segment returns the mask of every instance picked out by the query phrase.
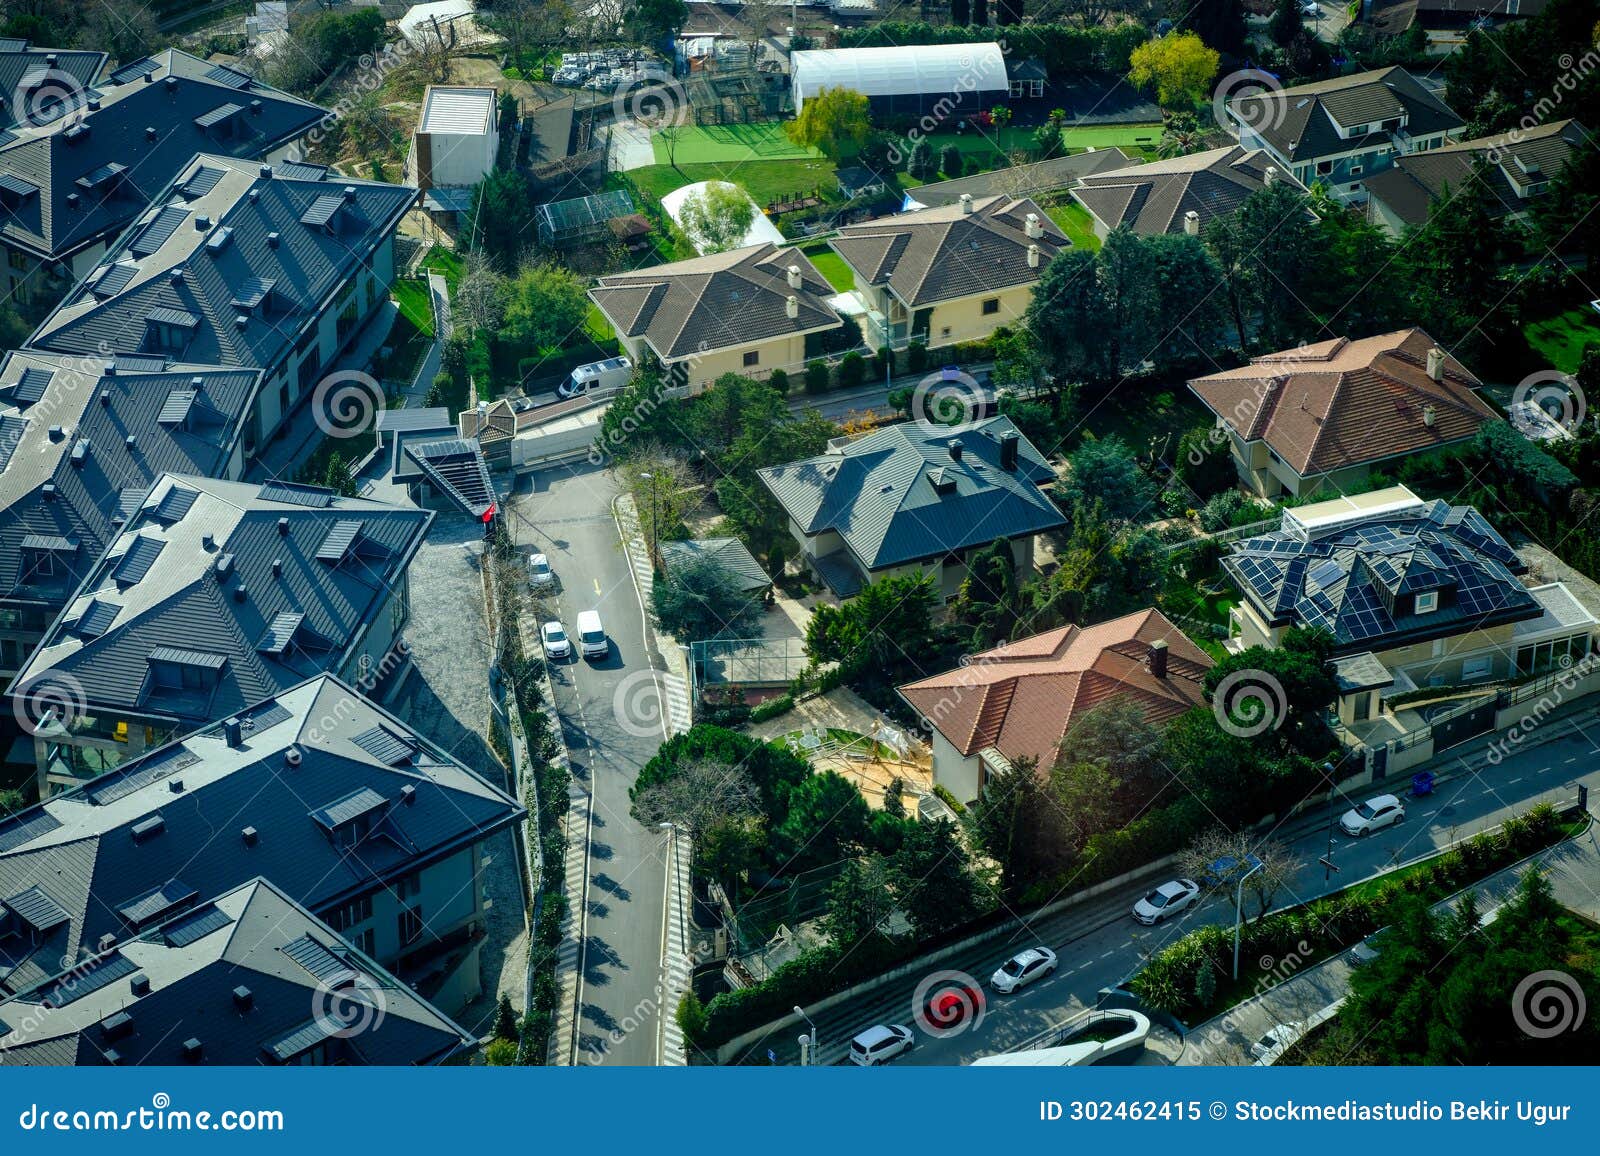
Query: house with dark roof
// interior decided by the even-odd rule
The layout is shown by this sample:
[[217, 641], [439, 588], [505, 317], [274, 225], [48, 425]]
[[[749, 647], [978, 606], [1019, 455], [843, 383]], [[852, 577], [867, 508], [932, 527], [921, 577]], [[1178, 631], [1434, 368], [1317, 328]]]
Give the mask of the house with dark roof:
[[731, 537], [664, 541], [658, 543], [657, 550], [662, 570], [669, 575], [701, 562], [711, 562], [728, 575], [739, 590], [752, 597], [763, 597], [773, 586], [772, 578], [740, 539]]
[[1095, 233], [1103, 240], [1115, 229], [1124, 226], [1140, 236], [1187, 233], [1196, 237], [1211, 220], [1234, 213], [1249, 195], [1277, 179], [1299, 184], [1264, 151], [1248, 151], [1235, 144], [1186, 156], [1086, 176], [1072, 189], [1072, 196], [1093, 216]]
[[1426, 49], [1430, 54], [1445, 54], [1461, 46], [1473, 29], [1497, 27], [1537, 16], [1545, 10], [1548, 0], [1362, 0], [1359, 22], [1382, 36], [1399, 36], [1417, 28], [1425, 35]]
[[1342, 722], [1371, 746], [1399, 738], [1430, 721], [1389, 704], [1392, 698], [1431, 687], [1478, 687], [1575, 664], [1592, 653], [1597, 622], [1561, 582], [1525, 586], [1526, 564], [1476, 509], [1424, 500], [1399, 486], [1285, 510], [1279, 530], [1233, 543], [1222, 560], [1223, 569], [1243, 597], [1232, 613], [1230, 649], [1279, 645], [1292, 627], [1325, 629], [1332, 638]]
[[1365, 180], [1391, 167], [1398, 156], [1438, 149], [1463, 133], [1465, 124], [1441, 99], [1403, 68], [1395, 66], [1284, 89], [1270, 88], [1233, 97], [1226, 105], [1225, 125], [1246, 150], [1264, 149], [1282, 169], [1308, 188], [1320, 182], [1334, 199], [1347, 204], [1365, 202]]
[[1354, 490], [1374, 468], [1388, 467], [1401, 458], [1468, 441], [1497, 414], [1475, 393], [1481, 382], [1418, 328], [1355, 340], [1340, 338], [1254, 358], [1249, 364], [1189, 381], [1190, 388], [1217, 417], [1216, 442], [1226, 441], [1243, 487], [1260, 496], [1307, 495], [1325, 489]]
[[110, 948], [86, 956], [27, 991], [0, 1001], [0, 1066], [135, 1066], [434, 1065], [469, 1055], [477, 1041], [400, 980], [346, 942], [271, 881], [257, 877]]
[[858, 292], [867, 307], [867, 338], [872, 347], [903, 347], [914, 341], [932, 347], [982, 339], [1002, 325], [1014, 325], [1023, 317], [1037, 282], [1055, 254], [1071, 246], [1067, 237], [1031, 199], [1005, 196], [978, 198], [964, 193], [953, 204], [898, 215], [841, 228], [829, 243], [853, 271]]
[[1031, 759], [1042, 773], [1053, 767], [1062, 738], [1085, 713], [1112, 701], [1135, 703], [1152, 725], [1160, 725], [1206, 702], [1202, 680], [1214, 661], [1157, 609], [1147, 609], [1089, 627], [1068, 625], [984, 651], [955, 669], [898, 687], [899, 693], [932, 734], [933, 780], [963, 802], [977, 799], [990, 776], [1008, 771], [1018, 759]]
[[1033, 566], [1033, 540], [1038, 534], [1065, 526], [1065, 518], [1041, 487], [1054, 481], [1054, 470], [1006, 416], [953, 427], [914, 422], [891, 425], [855, 439], [836, 439], [822, 455], [757, 471], [785, 512], [801, 558], [839, 597], [852, 596], [867, 583], [898, 574], [930, 573], [943, 599], [955, 597], [966, 577], [968, 556], [1002, 538], [1010, 542], [1019, 572]]
[[728, 372], [764, 379], [774, 369], [795, 370], [823, 352], [823, 335], [845, 324], [830, 302], [835, 290], [799, 249], [767, 243], [598, 278], [589, 295], [614, 328], [622, 347], [637, 366], [648, 353], [663, 365], [669, 385], [697, 389]]
[[1016, 165], [918, 186], [905, 194], [903, 211], [958, 204], [963, 193], [976, 199], [995, 195], [1030, 197], [1071, 187], [1079, 180], [1091, 174], [1108, 172], [1136, 165], [1137, 160], [1114, 147], [1096, 149], [1092, 147], [1084, 151], [1022, 165]]
[[245, 430], [245, 455], [266, 442], [385, 299], [394, 275], [393, 238], [400, 220], [416, 200], [414, 188], [339, 176], [322, 166], [298, 163], [262, 164], [209, 153], [193, 157], [108, 250], [107, 256], [51, 313], [28, 340], [28, 349], [82, 357], [137, 356], [225, 368], [260, 370], [264, 380]]
[[326, 670], [369, 688], [404, 664], [402, 631], [409, 615], [408, 568], [434, 513], [287, 483], [250, 483], [165, 474], [135, 506], [11, 686], [15, 712], [33, 734], [40, 794], [91, 778], [161, 742], [214, 722]]
[[84, 358], [23, 349], [6, 354], [0, 364], [0, 679], [13, 676], [157, 479], [167, 472], [238, 479], [245, 471], [243, 434], [262, 380], [258, 369], [190, 365], [143, 357]]
[[35, 46], [26, 38], [0, 38], [0, 95], [5, 99], [0, 105], [0, 130], [12, 130], [29, 124], [33, 119], [51, 116], [57, 105], [88, 89], [100, 75], [108, 59], [104, 51], [72, 50]]
[[334, 675], [318, 675], [264, 700], [249, 702], [224, 720], [131, 759], [95, 779], [0, 821], [0, 993], [20, 993], [47, 981], [60, 961], [105, 952], [260, 875], [327, 923], [363, 954], [404, 976], [440, 1006], [456, 1009], [480, 991], [478, 956], [487, 904], [484, 875], [491, 837], [525, 817], [524, 807]]
[[265, 84], [228, 65], [210, 63], [174, 48], [72, 86], [76, 78], [60, 67], [46, 72], [39, 92], [53, 92], [52, 98], [22, 96], [17, 119], [0, 140], [0, 244], [8, 258], [4, 265], [5, 289], [25, 299], [34, 293], [62, 289], [89, 274], [124, 230], [199, 152], [275, 162], [296, 148], [298, 140], [328, 113], [323, 108]]
[[1368, 220], [1398, 238], [1406, 229], [1426, 224], [1431, 206], [1475, 179], [1484, 179], [1490, 192], [1489, 205], [1494, 217], [1515, 221], [1523, 220], [1579, 147], [1593, 146], [1589, 133], [1578, 121], [1569, 119], [1485, 138], [1458, 142], [1437, 150], [1398, 157], [1392, 168], [1368, 180]]

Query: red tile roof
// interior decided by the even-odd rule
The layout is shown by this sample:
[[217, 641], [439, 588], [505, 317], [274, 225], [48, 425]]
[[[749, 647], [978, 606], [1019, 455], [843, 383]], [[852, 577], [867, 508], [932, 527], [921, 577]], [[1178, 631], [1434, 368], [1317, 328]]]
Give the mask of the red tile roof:
[[[1058, 745], [1076, 716], [1115, 697], [1140, 704], [1149, 722], [1160, 724], [1205, 702], [1201, 681], [1213, 661], [1159, 610], [1147, 609], [1087, 628], [1069, 625], [974, 655], [969, 665], [899, 687], [899, 693], [965, 756], [993, 745], [1010, 760], [1028, 756], [1049, 767], [1054, 761]], [[1150, 644], [1160, 639], [1168, 643], [1168, 673], [1164, 679], [1151, 674], [1145, 661]]]

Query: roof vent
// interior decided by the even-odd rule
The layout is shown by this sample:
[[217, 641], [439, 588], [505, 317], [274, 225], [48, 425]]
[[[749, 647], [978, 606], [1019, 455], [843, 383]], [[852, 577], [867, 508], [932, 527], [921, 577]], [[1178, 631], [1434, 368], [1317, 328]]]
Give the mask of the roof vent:
[[52, 68], [57, 66], [59, 58], [56, 53], [50, 53], [46, 55], [45, 62], [47, 66]]
[[136, 996], [143, 996], [149, 994], [151, 986], [148, 976], [143, 971], [131, 975], [129, 983], [131, 993]]
[[110, 406], [112, 400], [112, 396], [109, 390], [101, 390], [99, 394], [99, 398], [101, 406]]
[[197, 232], [205, 232], [210, 228], [211, 222], [209, 215], [197, 215], [194, 219], [194, 226]]
[[1025, 235], [1031, 239], [1037, 239], [1043, 236], [1043, 228], [1038, 214], [1029, 212], [1025, 217]]
[[247, 194], [247, 200], [252, 204], [258, 203], [260, 194], [259, 189], [251, 188]]
[[235, 318], [235, 324], [237, 329], [242, 331], [248, 328], [250, 317], [246, 314], [238, 314]]
[[82, 469], [90, 455], [90, 441], [86, 437], [77, 441], [70, 455], [70, 461], [74, 468]]
[[344, 185], [342, 191], [342, 195], [345, 202], [352, 203], [356, 200], [356, 187], [353, 185]]
[[1198, 236], [1200, 232], [1200, 218], [1197, 210], [1188, 210], [1184, 216], [1184, 231], [1186, 235], [1193, 236]]
[[793, 295], [789, 295], [786, 299], [786, 315], [789, 319], [793, 320], [798, 318], [799, 310], [799, 304], [797, 296]]
[[248, 595], [247, 586], [242, 582], [233, 589], [233, 600], [238, 603], [242, 603], [246, 601]]
[[1423, 406], [1422, 413], [1423, 423], [1428, 427], [1433, 427], [1436, 423], [1436, 407], [1430, 403]]
[[273, 175], [273, 167], [269, 164], [263, 164], [259, 166], [258, 175], [261, 179], [271, 179]]
[[174, 268], [169, 273], [169, 281], [174, 285], [179, 285], [183, 283], [184, 279], [184, 271], [180, 268]]
[[234, 558], [233, 553], [223, 553], [218, 557], [213, 570], [219, 583], [224, 582], [231, 576]]
[[256, 116], [261, 115], [263, 107], [262, 100], [255, 99], [250, 102], [250, 109], [251, 115]]
[[101, 110], [101, 100], [96, 97], [90, 97], [87, 102], [87, 107], [90, 112]]
[[238, 717], [229, 717], [222, 721], [222, 730], [226, 744], [231, 748], [239, 748], [242, 744], [242, 723]]
[[948, 452], [950, 457], [953, 461], [960, 462], [963, 456], [964, 448], [963, 442], [958, 437], [951, 440], [948, 446]]
[[104, 953], [110, 950], [116, 945], [117, 939], [116, 934], [108, 932], [100, 936], [97, 944], [99, 953]]
[[161, 834], [165, 830], [164, 818], [159, 814], [155, 814], [133, 825], [130, 829], [131, 836], [135, 844], [143, 844]]
[[184, 790], [184, 783], [182, 779], [177, 778], [169, 779], [169, 792], [173, 794], [181, 794]]
[[802, 279], [800, 267], [796, 264], [792, 264], [787, 267], [786, 274], [789, 287], [797, 289], [802, 287]]
[[49, 429], [48, 434], [50, 442], [56, 442], [62, 440], [65, 435], [65, 430], [63, 426], [59, 425], [52, 425]]
[[102, 372], [104, 376], [113, 377], [117, 375], [117, 368], [115, 360], [108, 360], [105, 364]]
[[284, 756], [284, 762], [287, 767], [296, 768], [300, 766], [303, 758], [302, 753], [298, 747], [292, 745], [286, 749]]
[[999, 458], [999, 463], [1002, 469], [1009, 471], [1017, 469], [1020, 439], [1018, 434], [1014, 432], [1007, 432], [1001, 435], [999, 442], [1000, 451]]
[[135, 451], [137, 447], [137, 435], [129, 434], [125, 439], [125, 448], [131, 453]]
[[248, 987], [241, 985], [234, 988], [232, 994], [234, 1006], [241, 1012], [250, 1010], [253, 1005], [253, 994]]
[[157, 129], [153, 126], [147, 126], [145, 129], [145, 135], [146, 139], [153, 142], [157, 139]]
[[277, 525], [280, 536], [288, 536], [290, 526], [288, 517], [279, 517]]
[[283, 568], [281, 558], [273, 558], [271, 564], [272, 574], [276, 577], [281, 577]]
[[202, 1058], [203, 1048], [202, 1042], [197, 1038], [191, 1037], [183, 1042], [182, 1049], [183, 1056], [186, 1061], [193, 1063], [198, 1062]]
[[247, 826], [241, 829], [241, 836], [243, 844], [247, 847], [253, 847], [257, 845], [259, 841], [259, 834], [257, 829], [252, 826]]
[[416, 793], [415, 785], [407, 784], [402, 787], [400, 792], [402, 805], [411, 806], [415, 801]]
[[134, 1024], [132, 1016], [125, 1011], [119, 1011], [107, 1016], [101, 1020], [99, 1025], [101, 1034], [104, 1039], [110, 1041], [126, 1036], [132, 1031]]
[[168, 92], [175, 92], [178, 86], [178, 81], [176, 77], [169, 76], [163, 81]]
[[57, 489], [54, 483], [45, 483], [41, 488], [41, 494], [44, 500], [49, 501], [54, 501], [56, 496]]
[[964, 215], [970, 215], [973, 210], [973, 199], [970, 193], [964, 193], [960, 195], [960, 201], [961, 213]]
[[1278, 173], [1276, 166], [1268, 165], [1263, 174], [1263, 184], [1269, 186], [1275, 183]]
[[80, 200], [79, 194], [75, 192], [71, 192], [65, 198], [67, 206], [73, 208], [78, 207]]
[[280, 233], [276, 231], [271, 231], [266, 236], [266, 241], [269, 248], [276, 249], [280, 241]]
[[202, 548], [207, 552], [212, 551], [215, 547], [215, 539], [214, 534], [208, 532], [202, 535]]
[[1036, 244], [1030, 244], [1027, 253], [1027, 263], [1029, 268], [1036, 269], [1040, 266], [1041, 252], [1040, 247]]

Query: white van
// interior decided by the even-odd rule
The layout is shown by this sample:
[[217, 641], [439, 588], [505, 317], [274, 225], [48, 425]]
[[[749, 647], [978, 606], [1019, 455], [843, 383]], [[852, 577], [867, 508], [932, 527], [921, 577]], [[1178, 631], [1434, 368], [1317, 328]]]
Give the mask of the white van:
[[579, 649], [584, 658], [605, 658], [609, 652], [609, 643], [598, 612], [594, 610], [585, 610], [578, 614], [576, 622]]
[[575, 367], [567, 380], [561, 383], [557, 391], [561, 398], [569, 399], [591, 391], [609, 388], [620, 388], [631, 379], [632, 364], [629, 358], [620, 356]]

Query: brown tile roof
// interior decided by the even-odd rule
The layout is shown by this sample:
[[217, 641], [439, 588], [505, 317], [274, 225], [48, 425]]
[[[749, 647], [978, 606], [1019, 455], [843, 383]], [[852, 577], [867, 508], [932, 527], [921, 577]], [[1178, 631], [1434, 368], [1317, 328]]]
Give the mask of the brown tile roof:
[[[972, 200], [972, 213], [964, 213], [960, 202], [846, 227], [829, 242], [865, 283], [876, 285], [887, 284], [900, 299], [913, 307], [1031, 284], [1040, 278], [1053, 255], [1071, 246], [1065, 235], [1031, 199], [997, 196]], [[1042, 233], [1032, 240], [1026, 234], [1028, 215], [1036, 214]], [[1034, 243], [1041, 249], [1038, 268], [1028, 266], [1028, 249]]]
[[1301, 186], [1265, 152], [1234, 145], [1127, 169], [1084, 177], [1072, 195], [1110, 230], [1125, 225], [1137, 234], [1150, 235], [1184, 232], [1186, 213], [1196, 211], [1202, 227], [1213, 218], [1233, 213], [1251, 193], [1265, 186], [1267, 168], [1277, 167], [1276, 178]]
[[[993, 746], [1009, 759], [1032, 756], [1042, 768], [1052, 765], [1060, 742], [1076, 716], [1111, 699], [1126, 698], [1141, 706], [1149, 722], [1160, 724], [1205, 702], [1202, 680], [1213, 661], [1157, 609], [1147, 609], [1090, 627], [1069, 625], [974, 655], [970, 664], [898, 688], [903, 698], [942, 733], [965, 756]], [[1145, 660], [1151, 642], [1168, 642], [1168, 674], [1164, 679], [1151, 675]]]
[[[800, 250], [768, 243], [600, 278], [589, 295], [621, 335], [644, 338], [662, 360], [673, 360], [796, 334], [840, 327], [842, 319], [827, 301], [835, 291]], [[798, 289], [787, 284], [787, 267], [799, 267], [801, 283]], [[799, 317], [788, 318], [785, 305], [790, 295], [798, 297]]]
[[[1298, 474], [1305, 476], [1428, 449], [1469, 438], [1496, 414], [1473, 391], [1481, 382], [1452, 357], [1445, 355], [1443, 381], [1435, 382], [1427, 374], [1427, 356], [1435, 344], [1424, 331], [1414, 328], [1358, 340], [1340, 338], [1256, 358], [1248, 365], [1190, 381], [1190, 389], [1233, 430], [1247, 440], [1262, 440]], [[1424, 418], [1430, 406], [1434, 419], [1431, 425]]]

